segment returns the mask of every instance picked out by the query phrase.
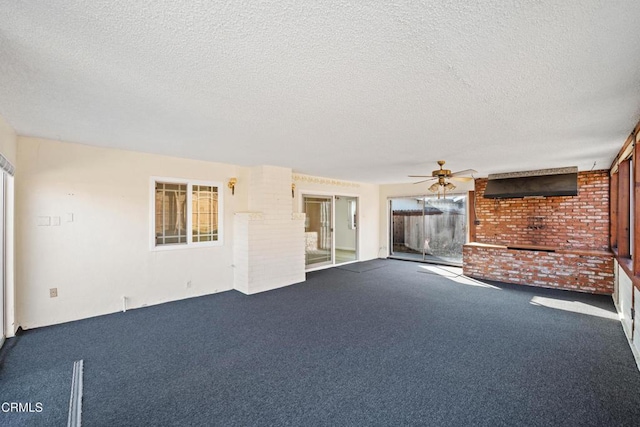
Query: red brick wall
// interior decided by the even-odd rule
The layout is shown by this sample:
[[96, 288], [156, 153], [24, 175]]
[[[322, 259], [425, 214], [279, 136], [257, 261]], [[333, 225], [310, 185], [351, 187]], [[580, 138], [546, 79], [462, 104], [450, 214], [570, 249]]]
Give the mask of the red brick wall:
[[476, 226], [476, 242], [504, 245], [531, 245], [578, 249], [601, 250], [609, 250], [609, 171], [593, 171], [578, 173], [578, 196], [548, 197], [542, 198], [496, 199], [485, 199], [483, 195], [487, 183], [486, 179], [476, 179], [476, 214], [480, 224]]
[[470, 244], [464, 246], [463, 253], [464, 263], [463, 270], [465, 275], [481, 279], [534, 286], [563, 289], [602, 294], [613, 294], [613, 256], [609, 253], [600, 254], [547, 252], [476, 246]]
[[[593, 171], [578, 173], [578, 196], [507, 199], [485, 199], [483, 195], [487, 183], [487, 179], [477, 179], [475, 190], [477, 219], [481, 222], [476, 227], [476, 244], [465, 245], [463, 252], [463, 271], [465, 275], [482, 279], [529, 285], [609, 294], [613, 292], [613, 259], [609, 249], [609, 171]], [[505, 246], [540, 246], [552, 248], [555, 252], [509, 249]]]

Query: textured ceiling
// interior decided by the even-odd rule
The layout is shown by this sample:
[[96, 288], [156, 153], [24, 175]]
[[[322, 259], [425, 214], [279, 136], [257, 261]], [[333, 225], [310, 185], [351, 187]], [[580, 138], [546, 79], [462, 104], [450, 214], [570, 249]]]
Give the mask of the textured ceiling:
[[0, 1], [0, 113], [19, 134], [243, 165], [269, 164], [290, 167], [301, 173], [379, 183], [411, 181], [406, 175], [429, 173], [442, 158], [452, 170], [474, 168], [482, 174], [566, 166], [607, 168], [640, 116], [640, 1], [552, 0], [490, 0], [479, 2], [441, 1], [406, 2], [314, 1], [288, 0], [272, 2], [244, 1], [11, 1]]

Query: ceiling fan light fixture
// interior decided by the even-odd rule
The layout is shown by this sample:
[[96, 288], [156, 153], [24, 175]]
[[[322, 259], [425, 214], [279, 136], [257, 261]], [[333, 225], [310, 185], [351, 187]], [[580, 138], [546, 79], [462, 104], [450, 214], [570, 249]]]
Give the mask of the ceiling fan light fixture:
[[[478, 172], [472, 169], [468, 169], [452, 173], [451, 170], [443, 168], [445, 161], [440, 159], [437, 163], [440, 168], [433, 171], [430, 177], [427, 175], [409, 175], [409, 177], [416, 178], [427, 178], [413, 183], [418, 184], [434, 180], [438, 180], [427, 189], [432, 192], [439, 192], [441, 186], [444, 192], [456, 189], [456, 185], [446, 180], [451, 180], [470, 181], [474, 180], [473, 174]], [[464, 174], [471, 174], [471, 177], [465, 177]]]

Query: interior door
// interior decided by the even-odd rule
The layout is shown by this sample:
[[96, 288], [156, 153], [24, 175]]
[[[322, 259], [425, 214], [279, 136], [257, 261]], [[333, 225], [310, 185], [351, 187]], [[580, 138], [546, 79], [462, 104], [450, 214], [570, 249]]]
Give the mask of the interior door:
[[309, 196], [305, 195], [303, 198], [303, 211], [306, 215], [305, 220], [305, 265], [308, 267], [313, 267], [325, 265], [333, 263], [333, 231], [332, 208], [332, 196]]

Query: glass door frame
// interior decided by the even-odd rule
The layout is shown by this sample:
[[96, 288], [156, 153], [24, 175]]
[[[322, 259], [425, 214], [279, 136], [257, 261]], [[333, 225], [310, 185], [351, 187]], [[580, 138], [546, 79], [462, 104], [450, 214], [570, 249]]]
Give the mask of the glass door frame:
[[6, 260], [7, 256], [6, 245], [6, 212], [7, 200], [6, 196], [7, 192], [7, 173], [3, 171], [0, 171], [0, 349], [5, 342], [6, 332], [7, 296], [6, 291]]
[[[423, 199], [422, 208], [422, 219], [421, 224], [422, 240], [425, 240], [425, 223], [424, 219], [426, 211], [426, 207], [427, 203], [425, 202], [427, 198], [437, 197], [437, 195], [420, 194], [418, 195], [409, 195], [387, 196], [387, 211], [388, 219], [387, 223], [388, 231], [388, 251], [387, 256], [390, 258], [440, 265], [446, 265], [460, 267], [457, 263], [443, 261], [443, 262], [427, 259], [426, 254], [426, 244], [422, 243], [421, 259], [414, 257], [407, 256], [405, 257], [394, 254], [393, 246], [394, 244], [394, 230], [393, 207], [392, 201], [395, 199]], [[465, 197], [465, 220], [464, 225], [465, 243], [469, 241], [469, 196], [468, 192], [455, 192], [446, 194], [447, 198], [461, 197]]]
[[[340, 265], [344, 265], [360, 261], [360, 243], [361, 239], [360, 232], [360, 196], [353, 194], [316, 191], [308, 191], [300, 188], [298, 206], [298, 211], [304, 214], [304, 204], [305, 197], [325, 197], [331, 199], [331, 261], [317, 265], [309, 266], [305, 265], [305, 271], [307, 272], [331, 268]], [[337, 197], [354, 198], [356, 203], [356, 239], [355, 260], [336, 263], [336, 252], [335, 242], [336, 238], [335, 227], [335, 209]]]
[[[301, 211], [305, 213], [305, 268], [313, 269], [331, 266], [335, 263], [335, 235], [334, 231], [335, 227], [334, 221], [335, 215], [335, 209], [333, 197], [325, 195], [318, 195], [302, 194], [301, 198], [302, 202], [302, 207]], [[306, 223], [309, 219], [306, 210], [307, 198], [312, 199], [319, 199], [330, 204], [329, 222], [328, 226], [329, 230], [329, 236], [330, 244], [329, 259], [325, 261], [316, 262], [312, 264], [308, 265], [306, 261], [307, 257], [306, 237], [307, 230]], [[316, 238], [318, 242], [318, 247], [324, 249], [320, 244], [320, 242], [326, 240], [319, 234]], [[327, 224], [321, 224], [320, 229], [326, 228]]]

